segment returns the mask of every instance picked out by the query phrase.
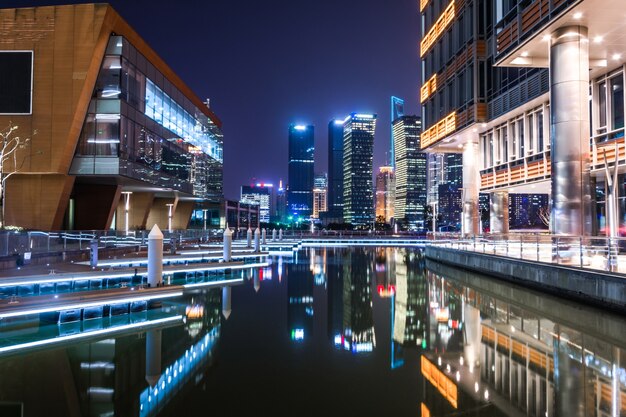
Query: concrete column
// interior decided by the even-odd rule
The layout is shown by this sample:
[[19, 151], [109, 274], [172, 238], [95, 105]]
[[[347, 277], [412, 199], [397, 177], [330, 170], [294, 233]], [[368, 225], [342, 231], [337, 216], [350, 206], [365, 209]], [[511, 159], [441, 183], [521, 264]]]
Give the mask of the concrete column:
[[282, 241], [283, 239], [283, 229], [279, 229], [279, 241]]
[[150, 287], [156, 287], [162, 283], [163, 267], [163, 235], [157, 224], [155, 224], [150, 232], [148, 236], [148, 283]]
[[552, 233], [570, 235], [590, 235], [592, 227], [589, 158], [589, 132], [590, 128], [589, 113], [589, 46], [586, 26], [568, 26], [557, 29], [552, 33], [550, 51], [550, 107], [551, 139]]
[[146, 381], [149, 383], [150, 387], [155, 387], [159, 380], [162, 372], [161, 364], [162, 334], [161, 330], [150, 330], [146, 332]]
[[224, 262], [228, 262], [231, 260], [232, 256], [232, 235], [233, 233], [229, 228], [227, 224], [223, 234], [223, 258]]
[[262, 231], [261, 240], [262, 238], [262, 243], [264, 246], [267, 242], [266, 241], [266, 228], [263, 228]]
[[490, 229], [491, 233], [501, 234], [505, 234], [509, 232], [509, 195], [508, 191], [497, 191], [490, 194]]
[[248, 248], [251, 248], [252, 246], [252, 231], [250, 227], [249, 227], [247, 231], [247, 243], [246, 247]]
[[260, 237], [261, 233], [259, 228], [257, 227], [254, 233], [254, 251], [256, 252], [260, 252]]
[[272, 240], [273, 242], [276, 241], [276, 229], [273, 229], [272, 232]]
[[479, 232], [480, 217], [478, 208], [479, 190], [480, 182], [478, 144], [477, 142], [468, 142], [463, 147], [463, 194], [462, 231], [463, 235], [477, 235]]
[[222, 312], [225, 319], [228, 319], [231, 314], [232, 310], [231, 303], [231, 297], [232, 291], [231, 287], [227, 286], [222, 288]]

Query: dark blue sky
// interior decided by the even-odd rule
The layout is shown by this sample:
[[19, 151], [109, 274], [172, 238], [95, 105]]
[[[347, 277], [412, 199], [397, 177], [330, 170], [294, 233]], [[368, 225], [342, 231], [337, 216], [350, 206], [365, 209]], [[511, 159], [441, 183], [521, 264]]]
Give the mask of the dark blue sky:
[[[417, 0], [234, 0], [177, 1], [112, 0], [111, 4], [202, 99], [210, 98], [212, 108], [223, 121], [225, 166], [224, 181], [226, 198], [238, 199], [240, 185], [249, 183], [253, 177], [260, 180], [277, 182], [280, 177], [287, 183], [287, 129], [291, 122], [315, 124], [316, 172], [327, 171], [327, 125], [329, 120], [355, 112], [373, 112], [378, 114], [375, 147], [374, 169], [385, 163], [390, 140], [390, 95], [405, 98], [407, 114], [415, 114], [418, 110], [419, 52], [419, 13]], [[2, 7], [21, 7], [49, 4], [64, 4], [72, 1], [4, 0]]]

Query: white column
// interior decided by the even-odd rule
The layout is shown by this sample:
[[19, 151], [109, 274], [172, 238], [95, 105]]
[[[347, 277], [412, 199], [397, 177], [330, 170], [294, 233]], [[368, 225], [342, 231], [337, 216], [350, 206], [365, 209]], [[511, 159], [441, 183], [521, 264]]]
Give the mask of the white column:
[[156, 287], [162, 283], [163, 267], [163, 234], [156, 223], [151, 230], [148, 236], [148, 283], [150, 287]]
[[264, 246], [267, 242], [266, 241], [266, 228], [263, 228], [262, 231], [262, 243]]
[[259, 228], [258, 227], [255, 229], [254, 236], [254, 251], [256, 252], [260, 252], [260, 235], [261, 233]]
[[279, 229], [279, 241], [282, 241], [283, 239], [283, 229]]
[[171, 234], [172, 230], [172, 226], [173, 212], [173, 208], [174, 204], [170, 203], [165, 205], [168, 207], [168, 230]]
[[480, 180], [478, 142], [467, 142], [463, 147], [463, 196], [462, 231], [463, 235], [475, 235], [479, 234], [479, 215], [478, 204]]
[[273, 229], [272, 232], [272, 240], [273, 242], [276, 241], [276, 229]]
[[231, 260], [232, 254], [232, 236], [233, 232], [229, 229], [228, 224], [227, 224], [223, 234], [223, 258], [224, 262], [228, 262]]
[[497, 234], [505, 234], [509, 232], [509, 195], [508, 191], [497, 191], [490, 194], [490, 232]]
[[247, 243], [246, 247], [249, 248], [253, 247], [252, 246], [252, 231], [250, 227], [250, 225], [247, 230]]
[[571, 235], [590, 235], [592, 228], [589, 157], [589, 132], [590, 128], [589, 113], [589, 45], [586, 26], [568, 26], [557, 29], [552, 33], [550, 51], [550, 84], [551, 141], [552, 225], [554, 234]]
[[125, 233], [128, 234], [129, 232], [129, 220], [130, 200], [130, 195], [133, 193], [129, 191], [125, 191], [121, 193], [124, 195], [125, 201], [124, 209], [125, 219]]

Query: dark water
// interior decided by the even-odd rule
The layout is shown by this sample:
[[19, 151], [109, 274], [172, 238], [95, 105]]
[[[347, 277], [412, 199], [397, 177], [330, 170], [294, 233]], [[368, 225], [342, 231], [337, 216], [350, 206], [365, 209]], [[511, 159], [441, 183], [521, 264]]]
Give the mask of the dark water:
[[[458, 270], [425, 263], [416, 249], [307, 249], [292, 257], [275, 258], [271, 267], [247, 272], [245, 284], [232, 288], [230, 295], [220, 289], [187, 294], [153, 312], [90, 323], [46, 327], [35, 320], [21, 324], [0, 325], [0, 416], [53, 416], [242, 416], [246, 415], [339, 416], [626, 416], [626, 325], [623, 318]], [[232, 311], [226, 320], [222, 312], [230, 296]], [[56, 345], [41, 345], [52, 338], [63, 341]]]

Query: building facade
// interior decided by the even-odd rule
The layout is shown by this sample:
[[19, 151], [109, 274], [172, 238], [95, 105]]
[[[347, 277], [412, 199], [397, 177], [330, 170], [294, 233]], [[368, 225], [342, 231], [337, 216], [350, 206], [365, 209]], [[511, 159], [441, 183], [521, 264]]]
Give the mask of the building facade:
[[219, 119], [112, 8], [105, 4], [72, 5], [0, 10], [3, 32], [0, 48], [0, 79], [12, 79], [12, 74], [28, 74], [3, 93], [0, 105], [0, 126], [17, 125], [17, 135], [32, 138], [16, 155], [17, 166], [7, 168], [15, 172], [6, 182], [5, 224], [45, 230], [74, 229], [117, 229], [148, 228], [157, 223], [163, 230], [171, 218], [174, 228], [187, 228], [194, 206], [219, 200], [222, 196], [223, 138]]
[[395, 174], [396, 178], [395, 191], [395, 221], [404, 228], [415, 230], [423, 227], [427, 202], [427, 154], [421, 152], [420, 144], [421, 122], [420, 118], [416, 116], [403, 116], [393, 121], [393, 140], [395, 144]]
[[373, 173], [373, 154], [374, 136], [376, 124], [376, 115], [353, 113], [344, 120], [343, 150], [343, 213], [344, 221], [356, 227], [367, 227], [373, 225], [374, 215], [373, 183], [372, 179]]
[[247, 185], [241, 186], [241, 191], [240, 198], [242, 202], [250, 203], [259, 205], [259, 220], [263, 223], [269, 223], [275, 209], [275, 205], [274, 200], [275, 200], [273, 184], [267, 183], [257, 183], [252, 185]]
[[314, 178], [313, 199], [313, 213], [312, 217], [316, 219], [320, 219], [320, 214], [328, 211], [328, 201], [327, 197], [328, 193], [328, 177], [326, 173], [316, 174]]
[[390, 121], [391, 119], [390, 146], [389, 163], [395, 170], [395, 162], [396, 158], [395, 155], [395, 149], [394, 130], [393, 121], [403, 116], [404, 116], [404, 100], [398, 97], [392, 96], [391, 100]]
[[288, 204], [288, 214], [302, 218], [308, 218], [312, 215], [313, 207], [314, 154], [314, 126], [310, 125], [291, 125], [289, 128], [289, 139], [288, 152], [289, 156], [288, 167], [288, 192], [287, 196]]
[[391, 223], [394, 216], [394, 209], [396, 185], [396, 180], [393, 168], [389, 166], [384, 166], [379, 168], [376, 178], [376, 219], [378, 222], [380, 218], [384, 223]]
[[333, 120], [329, 122], [328, 129], [328, 210], [332, 215], [332, 217], [339, 218], [343, 218], [343, 132], [344, 120]]

